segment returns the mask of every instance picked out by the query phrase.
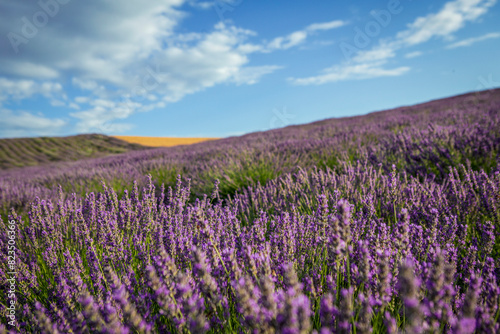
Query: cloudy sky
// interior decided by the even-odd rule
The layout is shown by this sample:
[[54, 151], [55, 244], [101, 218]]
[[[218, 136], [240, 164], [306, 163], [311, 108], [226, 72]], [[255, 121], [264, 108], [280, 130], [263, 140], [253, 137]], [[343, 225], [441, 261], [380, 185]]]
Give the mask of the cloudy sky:
[[51, 136], [92, 133], [151, 136], [201, 136], [224, 137], [329, 118], [360, 114], [467, 92], [500, 87], [500, 10], [496, 0], [413, 1], [409, 0], [359, 1], [294, 0], [150, 0], [146, 1], [76, 0], [0, 0], [0, 137]]

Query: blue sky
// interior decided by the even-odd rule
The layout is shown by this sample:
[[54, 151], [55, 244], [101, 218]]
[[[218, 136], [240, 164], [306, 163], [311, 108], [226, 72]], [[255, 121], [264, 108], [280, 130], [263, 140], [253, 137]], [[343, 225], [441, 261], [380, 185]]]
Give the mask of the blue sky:
[[236, 0], [196, 1], [192, 0], [108, 1], [45, 0], [35, 1], [0, 1], [0, 137], [55, 136], [89, 133], [148, 136], [225, 137], [329, 118], [363, 114], [370, 112], [478, 90], [500, 87], [500, 10], [496, 0], [400, 1]]

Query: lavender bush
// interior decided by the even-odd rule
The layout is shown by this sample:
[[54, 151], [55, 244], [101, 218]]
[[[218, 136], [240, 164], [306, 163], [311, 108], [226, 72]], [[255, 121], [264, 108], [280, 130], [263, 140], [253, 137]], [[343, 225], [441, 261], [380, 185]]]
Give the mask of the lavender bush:
[[239, 189], [265, 182], [302, 167], [309, 170], [313, 168], [342, 168], [344, 161], [367, 161], [374, 167], [381, 165], [385, 172], [389, 173], [393, 164], [400, 170], [424, 180], [430, 178], [441, 184], [448, 175], [449, 167], [457, 167], [461, 164], [490, 173], [497, 167], [500, 154], [500, 89], [435, 101], [411, 107], [403, 107], [356, 117], [327, 120], [300, 126], [295, 126], [187, 146], [138, 151], [111, 157], [0, 171], [0, 211], [5, 219], [10, 208], [15, 208], [19, 213], [28, 211], [30, 203], [38, 197], [55, 201], [58, 197], [58, 184], [66, 194], [76, 193], [83, 198], [87, 192], [100, 192], [102, 179], [117, 191], [119, 197], [126, 188], [129, 192], [135, 179], [142, 187], [148, 183], [146, 175], [151, 174], [158, 190], [163, 184], [174, 187], [178, 173], [191, 180], [192, 200], [210, 192], [215, 179], [219, 179], [221, 197], [232, 195]]
[[[428, 115], [433, 125], [412, 115], [412, 109], [390, 113], [375, 123], [372, 116], [298, 128], [195, 146], [190, 152], [187, 148], [151, 151], [66, 165], [62, 170], [37, 168], [10, 171], [2, 180], [1, 200], [6, 209], [15, 205], [9, 217], [17, 222], [17, 314], [15, 332], [28, 333], [393, 333], [495, 333], [500, 331], [499, 245], [500, 209], [500, 172], [498, 168], [499, 129], [498, 103], [494, 96], [474, 107], [465, 98], [432, 104], [437, 111]], [[0, 268], [0, 310], [7, 313], [7, 234], [0, 234], [1, 261]], [[90, 179], [101, 180], [94, 191], [85, 191]], [[3, 315], [0, 333], [12, 330]], [[347, 129], [365, 130], [364, 136]]]

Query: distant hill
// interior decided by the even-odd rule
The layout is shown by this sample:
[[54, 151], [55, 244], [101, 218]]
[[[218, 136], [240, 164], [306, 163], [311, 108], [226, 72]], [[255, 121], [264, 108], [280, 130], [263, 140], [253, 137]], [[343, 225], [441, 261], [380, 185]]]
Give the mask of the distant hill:
[[188, 145], [207, 141], [219, 139], [220, 138], [197, 138], [175, 137], [161, 137], [127, 136], [113, 136], [116, 138], [127, 142], [132, 143], [138, 144], [151, 147], [168, 147], [182, 145]]
[[67, 161], [74, 161], [86, 158], [94, 158], [114, 154], [118, 154], [136, 150], [140, 150], [150, 148], [140, 145], [127, 142], [116, 138], [98, 134], [89, 134], [64, 137], [46, 137], [28, 138], [0, 139], [0, 169], [6, 169], [17, 167], [32, 166], [50, 162]]

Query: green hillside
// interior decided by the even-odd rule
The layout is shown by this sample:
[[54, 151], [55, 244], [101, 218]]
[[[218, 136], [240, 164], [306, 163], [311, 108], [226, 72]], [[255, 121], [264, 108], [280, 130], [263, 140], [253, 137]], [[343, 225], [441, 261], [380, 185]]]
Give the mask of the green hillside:
[[46, 137], [28, 138], [0, 139], [0, 169], [6, 169], [16, 167], [32, 166], [49, 162], [66, 161], [73, 161], [85, 158], [93, 158], [113, 154], [123, 153], [135, 150], [140, 150], [148, 147], [126, 142], [113, 137], [97, 134], [89, 134], [87, 135], [81, 135], [65, 137]]

